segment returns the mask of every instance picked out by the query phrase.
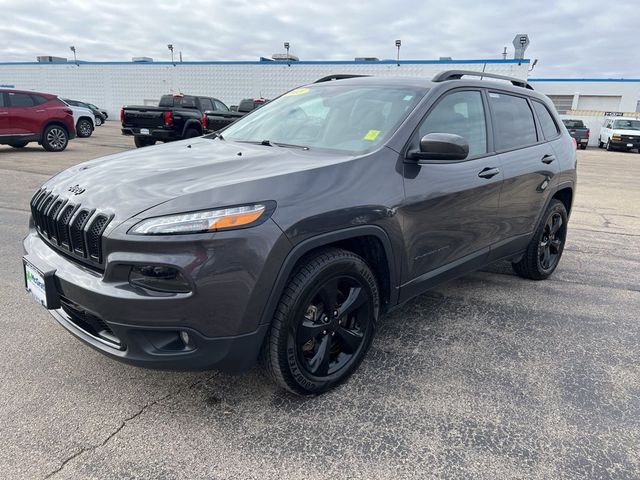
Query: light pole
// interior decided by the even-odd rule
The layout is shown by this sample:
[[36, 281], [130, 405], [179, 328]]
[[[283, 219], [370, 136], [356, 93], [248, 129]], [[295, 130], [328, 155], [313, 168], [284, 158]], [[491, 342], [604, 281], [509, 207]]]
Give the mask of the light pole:
[[287, 55], [287, 61], [289, 67], [290, 65], [290, 59], [289, 55], [290, 43], [288, 42], [284, 42], [284, 48], [286, 49]]
[[174, 66], [175, 66], [174, 57], [174, 49], [173, 44], [168, 44], [167, 47], [171, 53], [171, 61], [173, 65]]
[[69, 46], [70, 50], [73, 52], [74, 58], [74, 63], [77, 65], [75, 66], [79, 66], [76, 55], [76, 50], [75, 46]]
[[399, 61], [400, 55], [401, 39], [400, 41], [399, 39], [395, 41], [395, 45], [397, 48], [397, 65], [399, 68], [400, 64]]

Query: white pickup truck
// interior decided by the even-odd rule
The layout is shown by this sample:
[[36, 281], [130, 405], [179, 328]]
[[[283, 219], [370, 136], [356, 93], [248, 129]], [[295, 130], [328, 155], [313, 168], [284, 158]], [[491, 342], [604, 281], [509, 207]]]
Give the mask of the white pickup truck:
[[640, 154], [640, 119], [624, 117], [607, 118], [600, 130], [599, 141], [599, 148], [605, 147], [609, 151], [615, 148], [627, 150], [637, 149]]

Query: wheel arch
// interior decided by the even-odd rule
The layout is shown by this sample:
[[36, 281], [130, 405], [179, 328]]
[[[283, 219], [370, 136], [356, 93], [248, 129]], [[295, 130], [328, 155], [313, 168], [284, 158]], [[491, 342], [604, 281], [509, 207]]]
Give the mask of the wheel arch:
[[276, 278], [259, 322], [262, 324], [271, 322], [281, 296], [289, 279], [302, 259], [313, 252], [322, 248], [335, 247], [350, 251], [362, 257], [367, 263], [376, 277], [380, 291], [383, 308], [396, 304], [398, 299], [398, 279], [394, 261], [394, 256], [390, 240], [386, 232], [380, 227], [371, 225], [348, 228], [312, 237], [297, 244], [289, 253], [285, 259]]
[[567, 215], [570, 215], [573, 202], [573, 198], [574, 194], [573, 188], [571, 185], [565, 184], [566, 185], [561, 185], [558, 189], [554, 194], [551, 199], [556, 199], [561, 201], [564, 205], [567, 211]]
[[198, 120], [194, 119], [189, 119], [185, 124], [182, 130], [182, 134], [183, 138], [185, 134], [187, 130], [192, 128], [199, 131], [201, 135], [203, 133], [203, 129], [202, 125]]
[[44, 131], [51, 126], [58, 126], [64, 129], [68, 137], [70, 133], [68, 127], [62, 122], [58, 120], [50, 120], [44, 124], [39, 135], [38, 143], [41, 144], [44, 136]]

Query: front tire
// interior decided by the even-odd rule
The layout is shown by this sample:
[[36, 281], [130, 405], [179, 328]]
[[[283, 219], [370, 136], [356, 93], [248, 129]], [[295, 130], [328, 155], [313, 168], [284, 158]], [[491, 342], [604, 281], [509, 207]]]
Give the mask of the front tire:
[[51, 152], [61, 152], [68, 146], [68, 133], [64, 128], [58, 125], [50, 125], [44, 130], [41, 143], [44, 149]]
[[608, 140], [606, 144], [606, 147], [605, 147], [607, 151], [612, 151], [613, 149], [612, 145], [610, 140]]
[[262, 362], [277, 385], [298, 395], [318, 394], [333, 388], [350, 376], [362, 361], [371, 344], [374, 334], [379, 311], [379, 295], [376, 279], [364, 260], [351, 252], [335, 248], [325, 248], [305, 258], [289, 280], [278, 306], [262, 352]]
[[152, 138], [148, 138], [137, 136], [135, 136], [134, 139], [135, 147], [140, 148], [153, 145], [157, 142]]
[[598, 145], [598, 147], [602, 149], [603, 147], [604, 149], [604, 144], [601, 140], [601, 138], [599, 138]]
[[93, 126], [90, 120], [85, 119], [81, 119], [77, 122], [76, 129], [77, 135], [82, 138], [86, 138], [90, 137], [93, 131]]
[[512, 264], [514, 270], [519, 276], [535, 280], [542, 280], [548, 278], [555, 270], [562, 255], [566, 239], [568, 217], [565, 206], [561, 201], [553, 199], [542, 218], [521, 260]]
[[95, 118], [95, 125], [97, 126], [101, 126], [103, 123], [103, 121], [101, 117], [97, 116]]

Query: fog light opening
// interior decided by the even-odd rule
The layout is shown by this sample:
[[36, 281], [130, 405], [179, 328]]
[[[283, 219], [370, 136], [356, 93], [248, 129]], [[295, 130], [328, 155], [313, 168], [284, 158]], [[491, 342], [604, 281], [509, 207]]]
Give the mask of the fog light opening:
[[189, 339], [189, 334], [185, 331], [180, 331], [179, 335], [181, 339], [185, 346], [185, 347], [189, 347], [190, 337]]
[[181, 271], [173, 267], [158, 265], [134, 265], [129, 275], [129, 283], [134, 286], [141, 287], [146, 289], [160, 292], [175, 293], [189, 293], [191, 288], [189, 283]]

